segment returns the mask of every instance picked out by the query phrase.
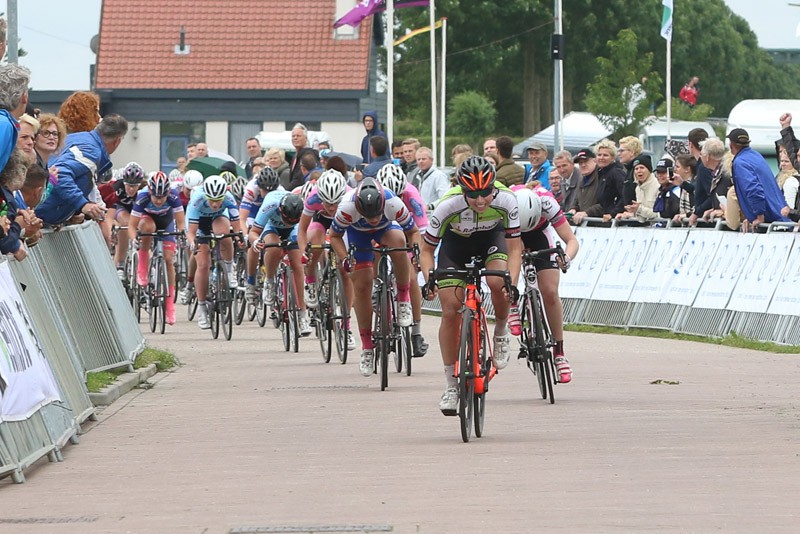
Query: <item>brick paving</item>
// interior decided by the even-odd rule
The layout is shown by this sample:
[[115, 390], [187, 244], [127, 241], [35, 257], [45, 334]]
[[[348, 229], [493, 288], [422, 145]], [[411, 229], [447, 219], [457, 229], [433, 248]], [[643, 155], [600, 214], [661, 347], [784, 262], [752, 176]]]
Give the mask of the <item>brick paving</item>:
[[[64, 448], [64, 462], [49, 465], [45, 459], [26, 473], [27, 483], [15, 486], [8, 477], [0, 481], [0, 533], [193, 533], [278, 532], [283, 525], [302, 533], [360, 526], [361, 531], [434, 534], [480, 530], [493, 533], [564, 532], [796, 532], [800, 523], [796, 500], [800, 492], [800, 460], [797, 385], [800, 381], [799, 358], [695, 343], [600, 335], [567, 333], [567, 346], [575, 371], [573, 384], [557, 386], [555, 406], [538, 399], [534, 378], [523, 364], [514, 362], [492, 382], [484, 437], [462, 444], [456, 418], [444, 418], [436, 407], [444, 384], [435, 336], [439, 319], [428, 317], [424, 327], [432, 353], [416, 361], [412, 377], [391, 374], [388, 390], [381, 393], [377, 377], [360, 377], [355, 356], [345, 365], [323, 364], [315, 338], [302, 340], [299, 354], [283, 352], [278, 330], [249, 323], [235, 329], [232, 342], [218, 341], [183, 321], [161, 336], [147, 335], [153, 346], [174, 350], [185, 365], [174, 373], [160, 373], [150, 380], [154, 388], [134, 390], [101, 412], [97, 422], [86, 424], [80, 444]], [[680, 381], [679, 385], [652, 385], [658, 379]]]

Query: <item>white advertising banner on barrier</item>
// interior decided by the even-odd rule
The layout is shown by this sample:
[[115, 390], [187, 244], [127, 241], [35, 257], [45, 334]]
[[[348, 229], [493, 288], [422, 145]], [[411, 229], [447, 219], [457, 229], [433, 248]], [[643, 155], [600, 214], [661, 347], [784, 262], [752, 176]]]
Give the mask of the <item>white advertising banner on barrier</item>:
[[800, 241], [795, 237], [787, 263], [786, 267], [774, 293], [768, 309], [768, 313], [783, 315], [796, 315], [800, 314]]
[[663, 301], [673, 304], [685, 306], [691, 306], [695, 299], [705, 276], [722, 239], [723, 233], [712, 231], [694, 231], [689, 234], [680, 252], [672, 265], [672, 271], [666, 282], [663, 295]]
[[687, 237], [688, 230], [684, 229], [654, 230], [650, 243], [630, 297], [630, 302], [651, 303], [657, 303], [662, 302], [663, 289], [668, 278], [672, 276], [673, 267]]
[[743, 263], [741, 274], [733, 291], [727, 308], [736, 311], [763, 313], [767, 312], [771, 299], [782, 277], [794, 240], [794, 233], [758, 234], [753, 250], [747, 261]]
[[0, 264], [0, 421], [14, 421], [26, 419], [42, 406], [54, 401], [60, 400], [57, 386], [48, 362], [46, 361], [32, 328], [7, 262]]
[[576, 234], [580, 247], [578, 255], [572, 263], [567, 276], [562, 277], [559, 287], [560, 296], [566, 298], [590, 298], [602, 270], [604, 266], [616, 233], [616, 229], [603, 228], [581, 227]]
[[592, 300], [627, 301], [635, 285], [638, 275], [643, 264], [655, 230], [648, 228], [618, 228], [610, 248], [610, 253], [601, 272], [594, 290], [591, 296]]
[[712, 309], [726, 309], [728, 302], [741, 273], [741, 267], [748, 259], [754, 247], [757, 238], [757, 234], [745, 234], [737, 232], [723, 232], [723, 237], [716, 254], [706, 274], [694, 303], [694, 307]]

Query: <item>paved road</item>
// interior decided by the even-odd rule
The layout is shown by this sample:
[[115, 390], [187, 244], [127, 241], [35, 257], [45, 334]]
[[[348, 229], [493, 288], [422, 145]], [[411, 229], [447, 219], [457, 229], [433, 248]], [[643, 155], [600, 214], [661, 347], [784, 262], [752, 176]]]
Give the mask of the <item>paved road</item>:
[[[410, 533], [503, 532], [797, 532], [799, 528], [800, 460], [797, 388], [800, 378], [798, 356], [781, 356], [695, 343], [569, 333], [566, 342], [575, 371], [574, 383], [557, 386], [555, 406], [536, 399], [533, 377], [523, 365], [513, 363], [498, 376], [490, 393], [485, 437], [464, 445], [460, 439], [457, 418], [444, 418], [436, 407], [444, 382], [435, 342], [430, 355], [417, 361], [413, 377], [390, 375], [390, 389], [381, 393], [376, 378], [361, 378], [355, 365], [322, 364], [316, 340], [303, 340], [300, 354], [283, 353], [277, 331], [249, 324], [235, 330], [233, 342], [215, 341], [192, 325], [181, 323], [162, 336], [148, 336], [153, 345], [174, 350], [185, 364], [176, 372], [155, 375], [152, 390], [136, 390], [101, 412], [98, 422], [88, 424], [80, 445], [66, 447], [62, 464], [38, 463], [22, 486], [0, 480], [0, 533], [189, 533], [278, 532], [280, 526], [294, 526], [300, 532], [363, 525], [362, 531]], [[436, 318], [427, 318], [425, 332], [430, 341], [435, 341]], [[657, 379], [681, 381], [679, 385], [651, 385]]]

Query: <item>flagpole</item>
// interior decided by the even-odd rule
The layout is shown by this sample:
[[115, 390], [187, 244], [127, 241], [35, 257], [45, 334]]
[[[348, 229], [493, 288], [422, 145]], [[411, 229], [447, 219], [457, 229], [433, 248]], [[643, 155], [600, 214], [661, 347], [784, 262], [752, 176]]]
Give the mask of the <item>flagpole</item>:
[[437, 147], [437, 116], [436, 73], [436, 61], [435, 54], [436, 50], [435, 19], [435, 4], [434, 0], [429, 0], [430, 38], [430, 68], [431, 90], [431, 131], [432, 135], [431, 142], [431, 148], [433, 155], [433, 160], [437, 166], [443, 164], [438, 160]]
[[386, 14], [388, 39], [387, 48], [387, 134], [390, 144], [394, 139], [394, 134], [393, 130], [394, 124], [394, 108], [393, 104], [394, 92], [394, 77], [393, 73], [394, 67], [394, 0], [386, 0]]
[[560, 48], [563, 42], [562, 11], [562, 7], [561, 0], [555, 0], [554, 8], [555, 28], [555, 33], [553, 37], [554, 79], [554, 141], [553, 146], [554, 154], [563, 149], [563, 134], [562, 129], [563, 107], [563, 55], [564, 51]]
[[[442, 17], [442, 42], [441, 46], [440, 85], [440, 118], [441, 122], [440, 141], [440, 152], [443, 158], [446, 151], [446, 107], [445, 103], [446, 89], [446, 57], [447, 21], [447, 17]], [[432, 28], [432, 33], [436, 28]]]
[[668, 39], [666, 43], [666, 103], [667, 125], [667, 140], [671, 140], [671, 66], [671, 39]]

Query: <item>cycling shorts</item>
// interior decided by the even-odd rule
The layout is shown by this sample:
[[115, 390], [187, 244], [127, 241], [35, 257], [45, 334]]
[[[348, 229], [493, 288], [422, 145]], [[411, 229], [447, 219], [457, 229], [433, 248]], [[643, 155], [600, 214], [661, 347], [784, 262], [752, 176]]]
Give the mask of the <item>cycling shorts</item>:
[[[468, 237], [464, 237], [447, 230], [442, 238], [437, 263], [437, 270], [446, 269], [464, 269], [467, 263], [475, 256], [484, 257], [484, 265], [494, 260], [508, 261], [506, 238], [506, 230], [500, 225], [494, 228], [486, 231], [475, 232]], [[465, 278], [455, 275], [438, 280], [437, 285], [441, 288], [465, 286]]]
[[219, 215], [215, 217], [200, 217], [198, 221], [198, 228], [197, 235], [206, 237], [210, 236], [213, 232], [213, 221], [220, 218], [229, 219], [224, 215]]
[[288, 246], [286, 250], [299, 250], [299, 246], [297, 242], [297, 225], [289, 228], [278, 228], [268, 224], [262, 231], [261, 236], [265, 236], [267, 234], [274, 234], [278, 236], [280, 240], [290, 240], [291, 242], [290, 246]]
[[[361, 231], [356, 229], [351, 226], [346, 229], [347, 241], [357, 249], [354, 256], [357, 267], [360, 263], [362, 267], [371, 266], [374, 260], [374, 254], [371, 249], [373, 246], [373, 241], [379, 243], [387, 231], [395, 230], [402, 231], [402, 228], [395, 222], [391, 222], [389, 225], [379, 230], [372, 232]], [[371, 250], [357, 250], [359, 249], [369, 249]]]
[[[533, 251], [546, 249], [554, 247], [556, 242], [553, 233], [552, 228], [549, 224], [544, 227], [527, 232], [523, 232], [521, 236], [524, 251]], [[551, 269], [559, 269], [558, 265], [555, 260], [554, 254], [548, 258], [538, 257], [534, 260], [534, 267], [537, 271]]]
[[[175, 218], [171, 214], [159, 216], [155, 216], [145, 213], [142, 216], [142, 218], [148, 218], [154, 221], [157, 231], [176, 232]], [[166, 236], [157, 238], [169, 243], [176, 243], [176, 236]]]

